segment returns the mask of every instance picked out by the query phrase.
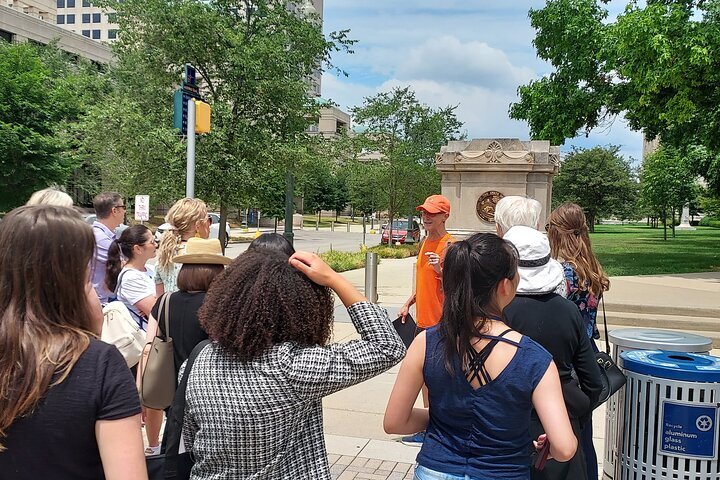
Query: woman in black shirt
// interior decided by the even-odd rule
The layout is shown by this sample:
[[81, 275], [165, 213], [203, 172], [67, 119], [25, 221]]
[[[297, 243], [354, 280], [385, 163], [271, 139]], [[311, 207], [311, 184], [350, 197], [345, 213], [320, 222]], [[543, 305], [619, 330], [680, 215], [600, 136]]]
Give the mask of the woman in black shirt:
[[[219, 239], [189, 238], [183, 254], [173, 257], [172, 262], [182, 265], [177, 277], [178, 292], [169, 293], [169, 315], [168, 322], [170, 331], [169, 335], [173, 340], [173, 348], [176, 378], [180, 367], [197, 344], [208, 338], [207, 334], [201, 327], [198, 320], [197, 313], [205, 298], [206, 293], [212, 281], [232, 260], [222, 255]], [[164, 338], [167, 336], [164, 318], [160, 318], [159, 310], [163, 297], [160, 297], [152, 308], [146, 341], [149, 346], [157, 334]], [[163, 419], [163, 411], [147, 409], [146, 430], [149, 438], [158, 439]], [[155, 445], [149, 444], [145, 451], [146, 455], [154, 455], [160, 452], [160, 445], [158, 441]], [[142, 366], [150, 350], [146, 347], [143, 356]]]
[[0, 224], [0, 477], [18, 480], [51, 478], [55, 480], [100, 479], [147, 479], [140, 425], [140, 403], [131, 374], [121, 354], [115, 347], [99, 341], [103, 318], [98, 298], [91, 284], [88, 268], [94, 252], [95, 242], [91, 228], [70, 208], [50, 206], [27, 206], [12, 210]]

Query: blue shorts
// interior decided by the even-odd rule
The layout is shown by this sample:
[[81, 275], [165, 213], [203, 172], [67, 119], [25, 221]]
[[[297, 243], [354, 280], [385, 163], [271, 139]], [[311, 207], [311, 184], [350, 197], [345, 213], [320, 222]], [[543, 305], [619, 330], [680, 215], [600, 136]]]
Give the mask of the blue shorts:
[[420, 465], [416, 465], [415, 470], [414, 476], [414, 480], [473, 480], [468, 475], [461, 476], [439, 472], [429, 469]]

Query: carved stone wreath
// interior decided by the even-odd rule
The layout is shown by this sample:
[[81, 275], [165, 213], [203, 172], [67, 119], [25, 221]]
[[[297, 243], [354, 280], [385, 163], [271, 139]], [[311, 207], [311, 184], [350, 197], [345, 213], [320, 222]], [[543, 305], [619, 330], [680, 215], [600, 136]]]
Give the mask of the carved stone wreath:
[[490, 223], [494, 222], [495, 207], [499, 200], [505, 196], [502, 193], [497, 191], [487, 191], [478, 198], [476, 206], [476, 214], [483, 220]]

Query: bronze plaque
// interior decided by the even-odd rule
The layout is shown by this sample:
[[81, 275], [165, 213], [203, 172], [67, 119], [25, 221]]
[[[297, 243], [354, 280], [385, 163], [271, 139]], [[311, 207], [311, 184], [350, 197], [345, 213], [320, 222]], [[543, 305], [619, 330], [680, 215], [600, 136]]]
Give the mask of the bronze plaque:
[[494, 222], [495, 207], [499, 200], [505, 196], [503, 194], [497, 191], [487, 191], [480, 196], [477, 201], [476, 208], [477, 215], [483, 220], [490, 223]]

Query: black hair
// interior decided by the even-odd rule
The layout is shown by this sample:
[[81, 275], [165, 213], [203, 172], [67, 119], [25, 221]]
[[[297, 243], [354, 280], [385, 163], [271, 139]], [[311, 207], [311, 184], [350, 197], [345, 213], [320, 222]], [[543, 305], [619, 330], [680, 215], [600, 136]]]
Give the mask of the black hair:
[[331, 335], [334, 306], [333, 296], [329, 288], [317, 284], [289, 264], [287, 255], [280, 251], [258, 248], [243, 252], [221, 273], [213, 280], [198, 314], [201, 326], [212, 339], [243, 362], [255, 360], [274, 345], [286, 342], [291, 342], [301, 347], [327, 344]]
[[116, 289], [118, 277], [122, 269], [122, 260], [121, 255], [130, 261], [134, 256], [133, 246], [138, 245], [144, 245], [147, 241], [147, 233], [151, 231], [144, 225], [138, 224], [127, 228], [121, 234], [119, 239], [114, 240], [111, 244], [108, 250], [108, 256], [106, 266], [106, 271], [105, 282], [108, 290], [112, 292]]
[[498, 283], [505, 279], [513, 279], [517, 275], [518, 255], [514, 246], [493, 233], [478, 233], [465, 240], [454, 243], [448, 246], [443, 265], [443, 279], [444, 301], [440, 327], [445, 349], [445, 362], [447, 370], [452, 373], [453, 359], [459, 357], [462, 363], [467, 351], [472, 348], [472, 339], [480, 336], [485, 330], [488, 318], [501, 317], [502, 313], [496, 301]]
[[286, 254], [289, 257], [295, 253], [295, 250], [290, 242], [282, 235], [275, 233], [264, 233], [252, 241], [247, 249], [264, 248], [282, 252]]

